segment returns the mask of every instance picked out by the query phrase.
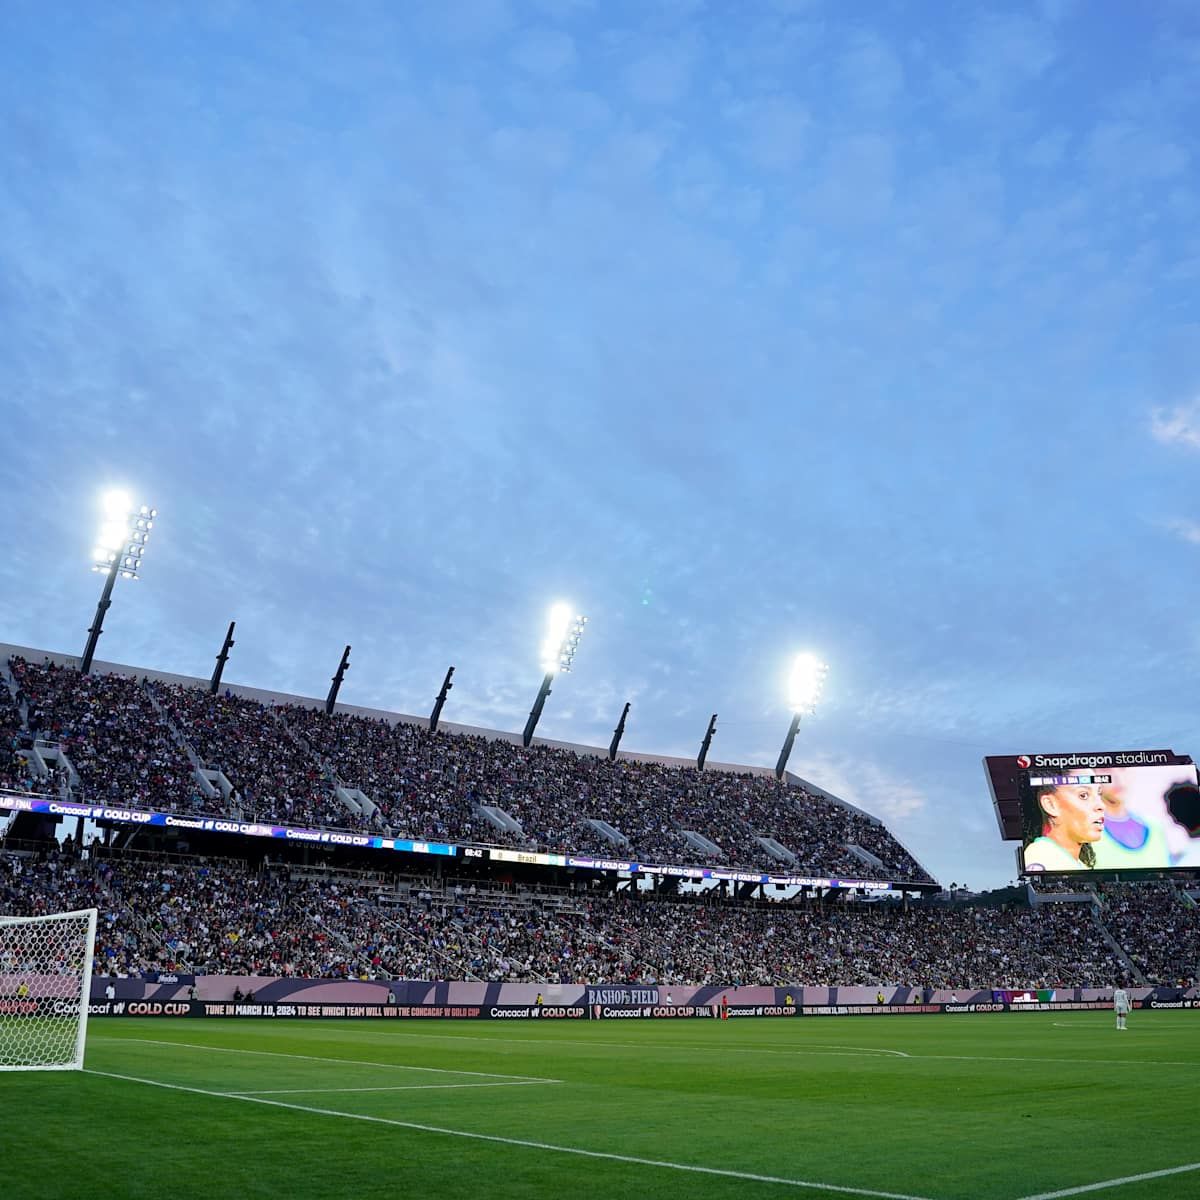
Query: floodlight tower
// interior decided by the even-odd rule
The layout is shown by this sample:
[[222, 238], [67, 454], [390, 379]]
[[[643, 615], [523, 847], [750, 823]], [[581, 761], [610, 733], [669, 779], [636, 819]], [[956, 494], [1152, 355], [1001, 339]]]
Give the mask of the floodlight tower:
[[430, 732], [437, 732], [441, 713], [449, 692], [454, 686], [451, 680], [455, 670], [454, 666], [450, 666], [445, 676], [441, 689], [436, 697], [434, 707], [431, 713], [429, 726]]
[[334, 710], [338, 694], [346, 672], [350, 665], [349, 661], [351, 646], [347, 645], [344, 650], [336, 672], [332, 678], [331, 687], [327, 696], [325, 711], [327, 715], [331, 715]]
[[796, 656], [789, 677], [789, 701], [793, 711], [793, 716], [776, 765], [775, 774], [777, 779], [782, 780], [802, 717], [814, 713], [820, 698], [829, 667], [811, 653], [805, 652]]
[[103, 522], [92, 553], [93, 570], [107, 574], [79, 668], [82, 675], [89, 673], [117, 577], [136, 580], [157, 510], [144, 505], [135, 508], [129, 494], [119, 489], [105, 492], [101, 499]]
[[209, 694], [214, 695], [218, 692], [224, 668], [229, 656], [229, 652], [235, 643], [233, 636], [236, 621], [231, 621], [221, 649], [216, 657], [216, 665], [209, 686]]
[[541, 648], [541, 664], [545, 674], [523, 732], [523, 746], [529, 747], [556, 674], [560, 672], [569, 672], [588, 619], [581, 615], [572, 615], [570, 606], [564, 603], [555, 603], [549, 611], [546, 634]]
[[608, 757], [611, 762], [616, 760], [619, 744], [624, 733], [626, 722], [631, 706], [631, 702], [626, 702], [610, 743]]
[[703, 770], [716, 728], [718, 714], [714, 713], [711, 717], [702, 741], [696, 764], [698, 770]]

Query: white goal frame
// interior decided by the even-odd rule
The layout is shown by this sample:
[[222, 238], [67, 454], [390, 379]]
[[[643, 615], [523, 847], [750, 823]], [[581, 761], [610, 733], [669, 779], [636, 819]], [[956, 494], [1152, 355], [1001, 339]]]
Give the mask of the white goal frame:
[[[61, 1061], [6, 1064], [0, 1060], [0, 1071], [55, 1070], [83, 1070], [98, 912], [93, 908], [34, 917], [0, 916], [0, 1059], [7, 1048], [5, 1044], [24, 1014], [16, 1012], [17, 992], [22, 971], [6, 971], [3, 959], [7, 937], [12, 930], [75, 921], [78, 930], [81, 919], [86, 919], [85, 943], [79, 972], [67, 974], [50, 970], [49, 963], [41, 973], [39, 986], [36, 970], [28, 976], [35, 981], [34, 993], [29, 997], [36, 1002], [52, 1000], [77, 1004], [72, 1056], [68, 1061], [64, 1052]], [[55, 977], [74, 981], [70, 995], [60, 994], [54, 989], [46, 991], [45, 980]], [[63, 1012], [44, 1015], [37, 1012], [28, 1015], [31, 1020], [69, 1020], [73, 1013]], [[70, 1046], [65, 1037], [60, 1042], [64, 1050]], [[15, 1011], [4, 1011], [10, 1003]]]

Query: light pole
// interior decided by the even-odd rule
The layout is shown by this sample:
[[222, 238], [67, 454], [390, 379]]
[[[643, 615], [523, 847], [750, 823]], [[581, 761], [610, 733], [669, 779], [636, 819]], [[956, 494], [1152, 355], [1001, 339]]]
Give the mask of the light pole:
[[136, 580], [157, 509], [143, 505], [135, 509], [128, 493], [116, 490], [105, 493], [101, 501], [104, 518], [92, 555], [94, 571], [107, 573], [105, 581], [80, 664], [80, 673], [87, 675], [90, 671], [105, 615], [111, 604], [112, 591], [118, 575], [124, 578]]
[[327, 696], [325, 711], [327, 715], [332, 715], [336, 702], [338, 693], [350, 664], [349, 661], [351, 646], [347, 645], [344, 650], [336, 672], [332, 678], [331, 687]]
[[718, 714], [714, 713], [711, 717], [701, 744], [697, 760], [697, 770], [703, 770], [705, 765], [709, 749], [716, 730]]
[[214, 695], [218, 692], [224, 668], [231, 649], [235, 643], [233, 636], [236, 621], [231, 621], [221, 649], [216, 657], [216, 665], [209, 686], [209, 694]]
[[455, 670], [454, 666], [449, 666], [440, 691], [435, 699], [434, 707], [431, 713], [429, 727], [431, 733], [437, 731], [441, 713], [449, 692], [454, 686], [451, 680]]
[[608, 757], [611, 762], [616, 760], [619, 744], [624, 733], [626, 722], [631, 706], [631, 702], [626, 702], [610, 743]]
[[796, 655], [789, 678], [789, 701], [793, 711], [793, 716], [776, 765], [775, 774], [777, 779], [782, 779], [792, 750], [796, 734], [803, 716], [812, 714], [816, 710], [828, 671], [828, 666], [820, 661], [815, 655], [806, 652]]
[[549, 610], [546, 634], [541, 648], [541, 664], [545, 674], [523, 732], [523, 746], [529, 747], [556, 674], [560, 672], [569, 672], [588, 619], [581, 615], [572, 615], [570, 605], [558, 602]]

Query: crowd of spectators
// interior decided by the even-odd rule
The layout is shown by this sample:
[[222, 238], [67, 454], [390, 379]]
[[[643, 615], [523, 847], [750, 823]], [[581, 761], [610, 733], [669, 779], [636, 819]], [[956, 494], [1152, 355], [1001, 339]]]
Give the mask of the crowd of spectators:
[[1149, 982], [1154, 984], [1175, 985], [1195, 975], [1200, 968], [1200, 908], [1170, 882], [1140, 884], [1136, 886], [1100, 885], [1104, 923]]
[[229, 693], [214, 695], [195, 687], [155, 683], [148, 685], [177, 729], [187, 740], [206, 767], [220, 770], [236, 790], [238, 810], [243, 819], [336, 828], [358, 827], [360, 818], [336, 798], [334, 781], [326, 777], [317, 759], [275, 716], [274, 709], [259, 702]]
[[433, 926], [423, 906], [385, 906], [378, 902], [378, 886], [294, 880], [282, 869], [253, 871], [231, 860], [165, 860], [152, 856], [101, 857], [93, 861], [67, 851], [34, 863], [20, 856], [0, 854], [0, 911], [20, 915], [37, 915], [89, 907], [99, 909], [95, 969], [101, 973], [130, 974], [149, 971], [335, 978], [395, 977], [401, 965], [418, 977], [445, 978], [450, 964], [438, 955], [445, 929]]
[[[623, 893], [478, 890], [474, 883], [433, 889], [382, 876], [316, 878], [278, 864], [258, 869], [234, 862], [120, 856], [94, 848], [91, 860], [67, 850], [35, 860], [0, 853], [0, 911], [29, 915], [95, 905], [100, 910], [97, 969], [121, 973], [145, 971], [356, 978], [478, 979], [548, 983], [656, 983], [662, 985], [891, 985], [956, 989], [1104, 986], [1128, 977], [1089, 904], [1057, 903], [1001, 909], [959, 905], [903, 905], [889, 902], [744, 904], [656, 898]], [[1200, 926], [1195, 911], [1159, 889], [1127, 885], [1105, 892], [1108, 927], [1153, 982], [1186, 983], [1193, 977]], [[1164, 927], [1161, 914], [1171, 905], [1175, 923]]]
[[28, 761], [17, 752], [24, 746], [21, 716], [13, 697], [4, 682], [0, 679], [0, 788], [21, 791], [29, 791], [34, 789], [34, 776]]
[[467, 913], [468, 927], [486, 929], [490, 947], [503, 956], [492, 962], [503, 978], [568, 982], [656, 982], [662, 984], [905, 985], [941, 988], [1034, 987], [1067, 983], [1103, 983], [1121, 972], [1087, 913], [1025, 909], [1008, 910], [859, 904], [754, 907], [637, 901], [619, 897], [588, 899], [584, 914], [507, 913], [493, 909]]
[[[764, 775], [709, 771], [654, 762], [609, 759], [544, 745], [525, 748], [507, 740], [431, 731], [419, 726], [290, 706], [281, 710], [285, 720], [327, 761], [345, 785], [360, 788], [379, 806], [383, 822], [395, 832], [416, 838], [459, 837], [501, 842], [505, 835], [476, 816], [479, 804], [498, 808], [519, 822], [530, 849], [632, 857], [644, 861], [695, 862], [706, 857], [683, 833], [696, 832], [720, 850], [709, 860], [731, 865], [853, 877], [926, 880], [930, 878], [881, 824], [803, 788]], [[772, 859], [758, 839], [771, 838], [796, 857], [793, 864]], [[587, 821], [590, 817], [609, 824], [626, 840], [612, 843]], [[879, 864], [846, 848], [857, 845]]]
[[[547, 746], [524, 747], [510, 740], [442, 731], [293, 705], [272, 706], [229, 692], [213, 696], [203, 689], [26, 662], [15, 656], [9, 664], [28, 706], [27, 735], [60, 742], [79, 775], [81, 797], [128, 806], [207, 812], [259, 821], [380, 832], [410, 838], [514, 845], [526, 849], [674, 863], [708, 863], [796, 874], [929, 881], [929, 877], [880, 823], [811, 791], [764, 774], [704, 771], [652, 761], [618, 760]], [[229, 800], [203, 795], [187, 750], [205, 767], [221, 771], [233, 789]], [[338, 788], [360, 789], [371, 803], [361, 813], [338, 796]], [[515, 830], [487, 820], [484, 807], [500, 810], [518, 824]], [[787, 853], [774, 858], [760, 839], [771, 839]], [[616, 841], [604, 834], [600, 822], [617, 831]]]
[[323, 711], [286, 705], [278, 710], [289, 729], [301, 737], [346, 787], [361, 789], [377, 807], [379, 824], [399, 836], [428, 841], [462, 840], [526, 845], [528, 839], [507, 834], [478, 815], [477, 804], [487, 803], [489, 780], [480, 776], [478, 765], [484, 756], [485, 738], [429, 732], [404, 723], [394, 727], [385, 722], [351, 715], [326, 715]]
[[186, 753], [160, 719], [143, 687], [136, 679], [116, 674], [81, 674], [73, 668], [46, 663], [40, 666], [13, 656], [9, 665], [26, 707], [28, 735], [61, 745], [79, 776], [76, 798], [131, 807], [175, 809], [195, 801], [195, 776]]

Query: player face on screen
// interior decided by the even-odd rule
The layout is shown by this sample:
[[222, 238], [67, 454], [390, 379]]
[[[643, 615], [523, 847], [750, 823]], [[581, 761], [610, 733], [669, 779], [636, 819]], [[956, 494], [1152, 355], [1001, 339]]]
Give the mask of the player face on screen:
[[1044, 788], [1039, 791], [1037, 799], [1043, 818], [1043, 834], [1056, 842], [1075, 857], [1079, 858], [1083, 846], [1099, 841], [1104, 830], [1105, 808], [1098, 786], [1092, 784], [1072, 784]]
[[1110, 770], [1109, 782], [1099, 786], [1101, 798], [1104, 804], [1106, 817], [1117, 819], [1125, 819], [1128, 814], [1126, 803], [1127, 791], [1125, 772], [1118, 770]]

